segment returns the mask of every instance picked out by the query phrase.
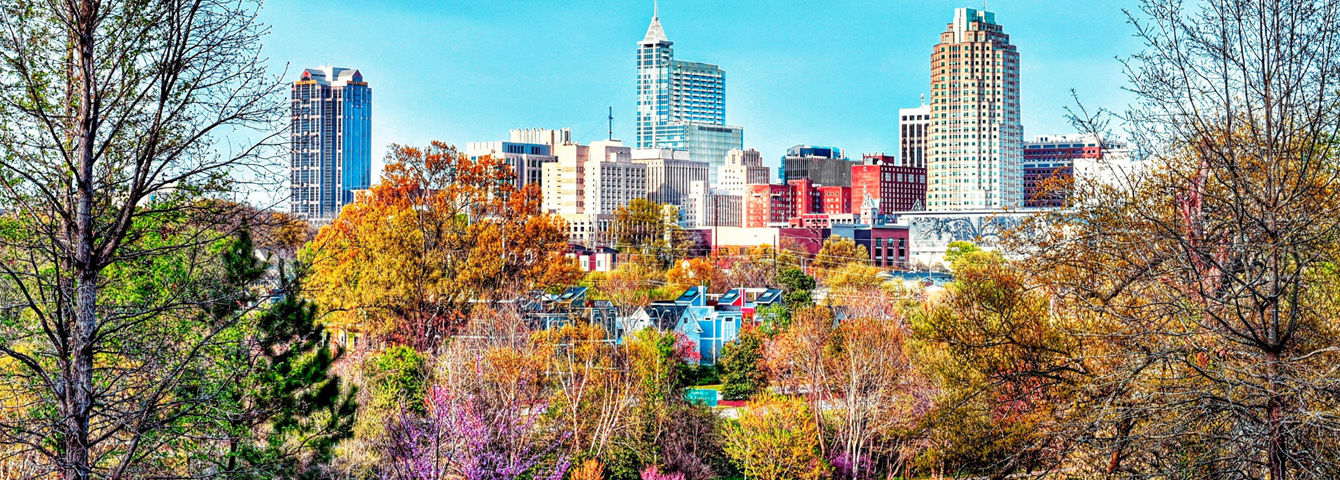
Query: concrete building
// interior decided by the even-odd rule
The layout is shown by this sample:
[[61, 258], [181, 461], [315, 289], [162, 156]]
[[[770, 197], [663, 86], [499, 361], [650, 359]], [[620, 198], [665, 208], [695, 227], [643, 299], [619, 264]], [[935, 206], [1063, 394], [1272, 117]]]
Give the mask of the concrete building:
[[585, 202], [586, 168], [590, 147], [573, 143], [566, 143], [555, 149], [556, 160], [542, 165], [542, 209], [546, 212], [561, 215], [578, 215], [586, 213]]
[[1019, 96], [1019, 55], [1000, 25], [995, 22], [995, 13], [960, 7], [933, 50], [931, 61], [931, 100], [926, 162], [928, 170], [927, 209], [934, 211], [950, 211], [1010, 208], [1023, 206], [1022, 137]]
[[924, 210], [926, 190], [926, 172], [925, 168], [900, 165], [898, 159], [881, 154], [868, 154], [863, 156], [862, 164], [852, 166], [852, 204], [859, 205], [866, 201], [875, 202], [878, 212], [883, 215], [889, 215], [895, 212]]
[[510, 141], [515, 143], [538, 144], [549, 145], [551, 153], [556, 151], [558, 146], [572, 142], [571, 130], [568, 128], [557, 129], [535, 128], [525, 128], [521, 129], [513, 129], [509, 131]]
[[605, 214], [613, 214], [615, 210], [626, 205], [635, 198], [645, 198], [647, 191], [647, 169], [645, 165], [632, 162], [631, 149], [617, 140], [594, 141], [590, 146], [585, 168], [586, 181], [584, 186], [585, 202], [585, 213], [594, 215]]
[[632, 150], [631, 162], [646, 166], [646, 198], [654, 202], [673, 205], [683, 210], [694, 182], [707, 182], [709, 175], [707, 162], [692, 161], [688, 151], [663, 148]]
[[342, 207], [354, 201], [354, 191], [368, 189], [371, 184], [371, 132], [372, 90], [359, 71], [355, 69], [322, 66], [303, 70], [299, 80], [292, 85], [290, 99], [290, 212], [298, 217], [319, 223], [327, 222], [338, 216]]
[[724, 164], [726, 152], [743, 147], [743, 131], [742, 127], [725, 125], [725, 71], [716, 65], [674, 59], [673, 44], [666, 36], [659, 20], [658, 12], [653, 12], [653, 17], [644, 38], [637, 44], [637, 62], [636, 148], [670, 148], [688, 150], [694, 161], [708, 162], [710, 182], [715, 183], [716, 169]]
[[782, 159], [782, 181], [788, 183], [794, 180], [807, 179], [816, 184], [828, 186], [850, 186], [850, 168], [853, 163], [843, 156], [839, 148], [807, 145], [797, 145], [790, 148]]
[[734, 149], [727, 153], [725, 163], [718, 170], [716, 187], [742, 195], [748, 190], [748, 185], [769, 183], [768, 167], [764, 166], [761, 154], [752, 148], [748, 150]]
[[636, 198], [646, 198], [646, 166], [631, 162], [631, 149], [616, 140], [594, 142], [589, 146], [571, 143], [559, 146], [555, 161], [544, 164], [542, 186], [544, 211], [563, 215], [583, 214], [592, 215], [610, 213]]
[[469, 142], [465, 154], [473, 159], [488, 156], [501, 159], [506, 162], [514, 174], [513, 183], [518, 189], [531, 184], [542, 185], [543, 164], [556, 161], [557, 157], [552, 154], [550, 144], [526, 143], [521, 143], [510, 141], [498, 141], [494, 142]]
[[686, 198], [685, 206], [681, 211], [683, 223], [689, 228], [732, 227], [740, 227], [744, 225], [743, 210], [743, 203], [744, 197], [731, 191], [710, 188], [705, 181], [697, 181], [692, 184], [690, 191]]
[[926, 143], [930, 119], [930, 107], [925, 104], [923, 95], [923, 104], [917, 108], [899, 109], [899, 145], [900, 165], [909, 167], [926, 168]]

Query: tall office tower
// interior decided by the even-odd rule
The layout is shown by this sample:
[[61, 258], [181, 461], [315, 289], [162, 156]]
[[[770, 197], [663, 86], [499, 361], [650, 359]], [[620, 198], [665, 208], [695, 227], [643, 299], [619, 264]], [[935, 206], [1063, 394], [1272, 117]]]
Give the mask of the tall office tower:
[[959, 8], [933, 51], [931, 67], [931, 122], [928, 134], [926, 160], [928, 169], [927, 208], [932, 211], [972, 210], [1016, 207], [1023, 204], [1022, 171], [1022, 128], [1020, 121], [1018, 52], [990, 12]]
[[899, 109], [899, 138], [901, 166], [910, 167], [925, 168], [927, 131], [930, 123], [930, 108], [925, 104], [923, 95], [923, 104], [917, 108]]
[[715, 184], [717, 168], [723, 165], [727, 151], [743, 147], [743, 131], [742, 127], [725, 125], [725, 72], [716, 65], [675, 60], [671, 41], [666, 36], [660, 24], [658, 15], [655, 11], [645, 37], [638, 43], [637, 62], [636, 147], [640, 149], [657, 148], [670, 148], [688, 150], [693, 160], [707, 162], [711, 179]]
[[748, 190], [747, 186], [751, 184], [765, 184], [769, 182], [767, 167], [763, 165], [761, 154], [753, 148], [746, 150], [734, 149], [728, 152], [725, 162], [718, 170], [718, 185], [721, 189], [742, 195]]
[[353, 201], [355, 190], [369, 189], [371, 181], [371, 90], [357, 69], [324, 67], [303, 69], [300, 79], [291, 86], [291, 119], [290, 212], [296, 216], [320, 223], [328, 222], [337, 216], [343, 206]]
[[632, 162], [646, 166], [646, 198], [652, 202], [675, 205], [683, 212], [694, 182], [706, 182], [709, 176], [706, 162], [692, 161], [687, 151], [660, 148], [656, 149], [636, 149], [632, 151]]
[[818, 185], [831, 186], [851, 186], [850, 178], [852, 162], [843, 156], [840, 149], [833, 147], [828, 147], [805, 145], [797, 145], [790, 148], [782, 160], [782, 181], [788, 183], [794, 180], [807, 179]]

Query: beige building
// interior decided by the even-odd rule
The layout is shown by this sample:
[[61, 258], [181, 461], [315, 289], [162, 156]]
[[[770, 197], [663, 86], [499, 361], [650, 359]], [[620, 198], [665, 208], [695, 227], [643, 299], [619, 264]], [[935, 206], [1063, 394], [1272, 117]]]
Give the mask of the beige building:
[[692, 186], [682, 211], [684, 225], [690, 228], [717, 227], [738, 227], [743, 226], [743, 195], [721, 189], [711, 189], [704, 181], [695, 181]]
[[734, 149], [728, 152], [724, 164], [718, 170], [718, 188], [742, 195], [747, 191], [750, 184], [769, 184], [769, 172], [767, 167], [763, 165], [761, 154], [753, 148], [746, 150]]
[[927, 209], [933, 211], [988, 210], [1017, 207], [1023, 205], [1022, 128], [1020, 121], [1019, 78], [1019, 57], [1016, 49], [995, 19], [995, 13], [960, 7], [932, 53], [930, 123], [927, 135]]
[[614, 211], [637, 198], [644, 198], [647, 193], [647, 166], [631, 161], [631, 149], [616, 140], [594, 142], [588, 146], [569, 142], [558, 146], [555, 152], [556, 160], [543, 164], [542, 207], [544, 211], [562, 216], [568, 223], [570, 240], [588, 246], [593, 246], [602, 241], [603, 234]]
[[688, 151], [663, 148], [632, 150], [632, 162], [646, 166], [646, 198], [657, 203], [674, 205], [682, 210], [686, 199], [694, 182], [706, 182], [709, 177], [709, 168], [706, 162], [691, 161]]

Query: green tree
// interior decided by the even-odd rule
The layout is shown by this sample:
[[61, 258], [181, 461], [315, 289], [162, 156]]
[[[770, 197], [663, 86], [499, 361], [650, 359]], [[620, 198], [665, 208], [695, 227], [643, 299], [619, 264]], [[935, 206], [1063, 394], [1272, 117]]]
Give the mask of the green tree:
[[[355, 389], [344, 387], [340, 377], [333, 375], [332, 367], [340, 356], [332, 352], [316, 319], [318, 309], [300, 296], [300, 289], [295, 287], [255, 317], [253, 339], [241, 345], [237, 353], [249, 367], [250, 374], [238, 382], [234, 400], [249, 413], [238, 416], [226, 471], [238, 472], [230, 478], [308, 478], [318, 476], [321, 467], [330, 462], [333, 446], [352, 435], [356, 408]], [[244, 230], [240, 239], [225, 253], [224, 260], [231, 272], [260, 273], [267, 266], [255, 257], [249, 235]], [[288, 278], [281, 267], [278, 278]]]
[[779, 273], [777, 280], [785, 291], [784, 300], [788, 307], [793, 311], [803, 308], [814, 303], [812, 299], [812, 291], [816, 285], [815, 279], [798, 268], [789, 268]]
[[966, 254], [981, 251], [981, 248], [972, 242], [962, 241], [953, 241], [948, 244], [944, 257], [945, 263], [951, 265], [958, 259]]
[[763, 359], [762, 351], [763, 345], [763, 333], [760, 327], [746, 326], [736, 340], [725, 345], [719, 363], [723, 385], [721, 393], [727, 400], [736, 400], [750, 398], [767, 388], [767, 376], [762, 367]]
[[663, 270], [673, 262], [686, 257], [692, 243], [688, 235], [678, 224], [678, 211], [674, 206], [661, 204], [638, 198], [615, 210], [610, 232], [614, 245], [622, 251], [638, 254], [646, 260], [655, 262], [657, 268]]

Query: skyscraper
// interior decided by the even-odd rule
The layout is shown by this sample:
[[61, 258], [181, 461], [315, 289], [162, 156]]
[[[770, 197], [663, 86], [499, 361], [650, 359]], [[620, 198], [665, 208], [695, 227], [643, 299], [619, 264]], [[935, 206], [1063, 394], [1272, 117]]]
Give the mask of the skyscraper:
[[711, 181], [716, 182], [717, 168], [724, 164], [726, 153], [743, 146], [743, 128], [725, 125], [725, 72], [716, 65], [675, 60], [671, 41], [666, 36], [655, 11], [645, 37], [638, 43], [637, 60], [636, 149], [671, 148], [689, 151], [692, 160], [708, 162]]
[[1022, 128], [1020, 121], [1018, 52], [995, 19], [994, 13], [960, 7], [932, 52], [930, 122], [927, 143], [927, 209], [934, 211], [972, 210], [1016, 207], [1022, 205]]
[[901, 166], [908, 167], [925, 168], [927, 130], [930, 123], [930, 109], [924, 102], [923, 95], [923, 104], [917, 108], [899, 109], [899, 138]]
[[338, 67], [318, 67], [303, 70], [300, 78], [291, 87], [291, 119], [290, 212], [301, 218], [323, 222], [335, 218], [343, 206], [353, 201], [353, 191], [370, 188], [371, 173], [371, 90], [358, 70]]

